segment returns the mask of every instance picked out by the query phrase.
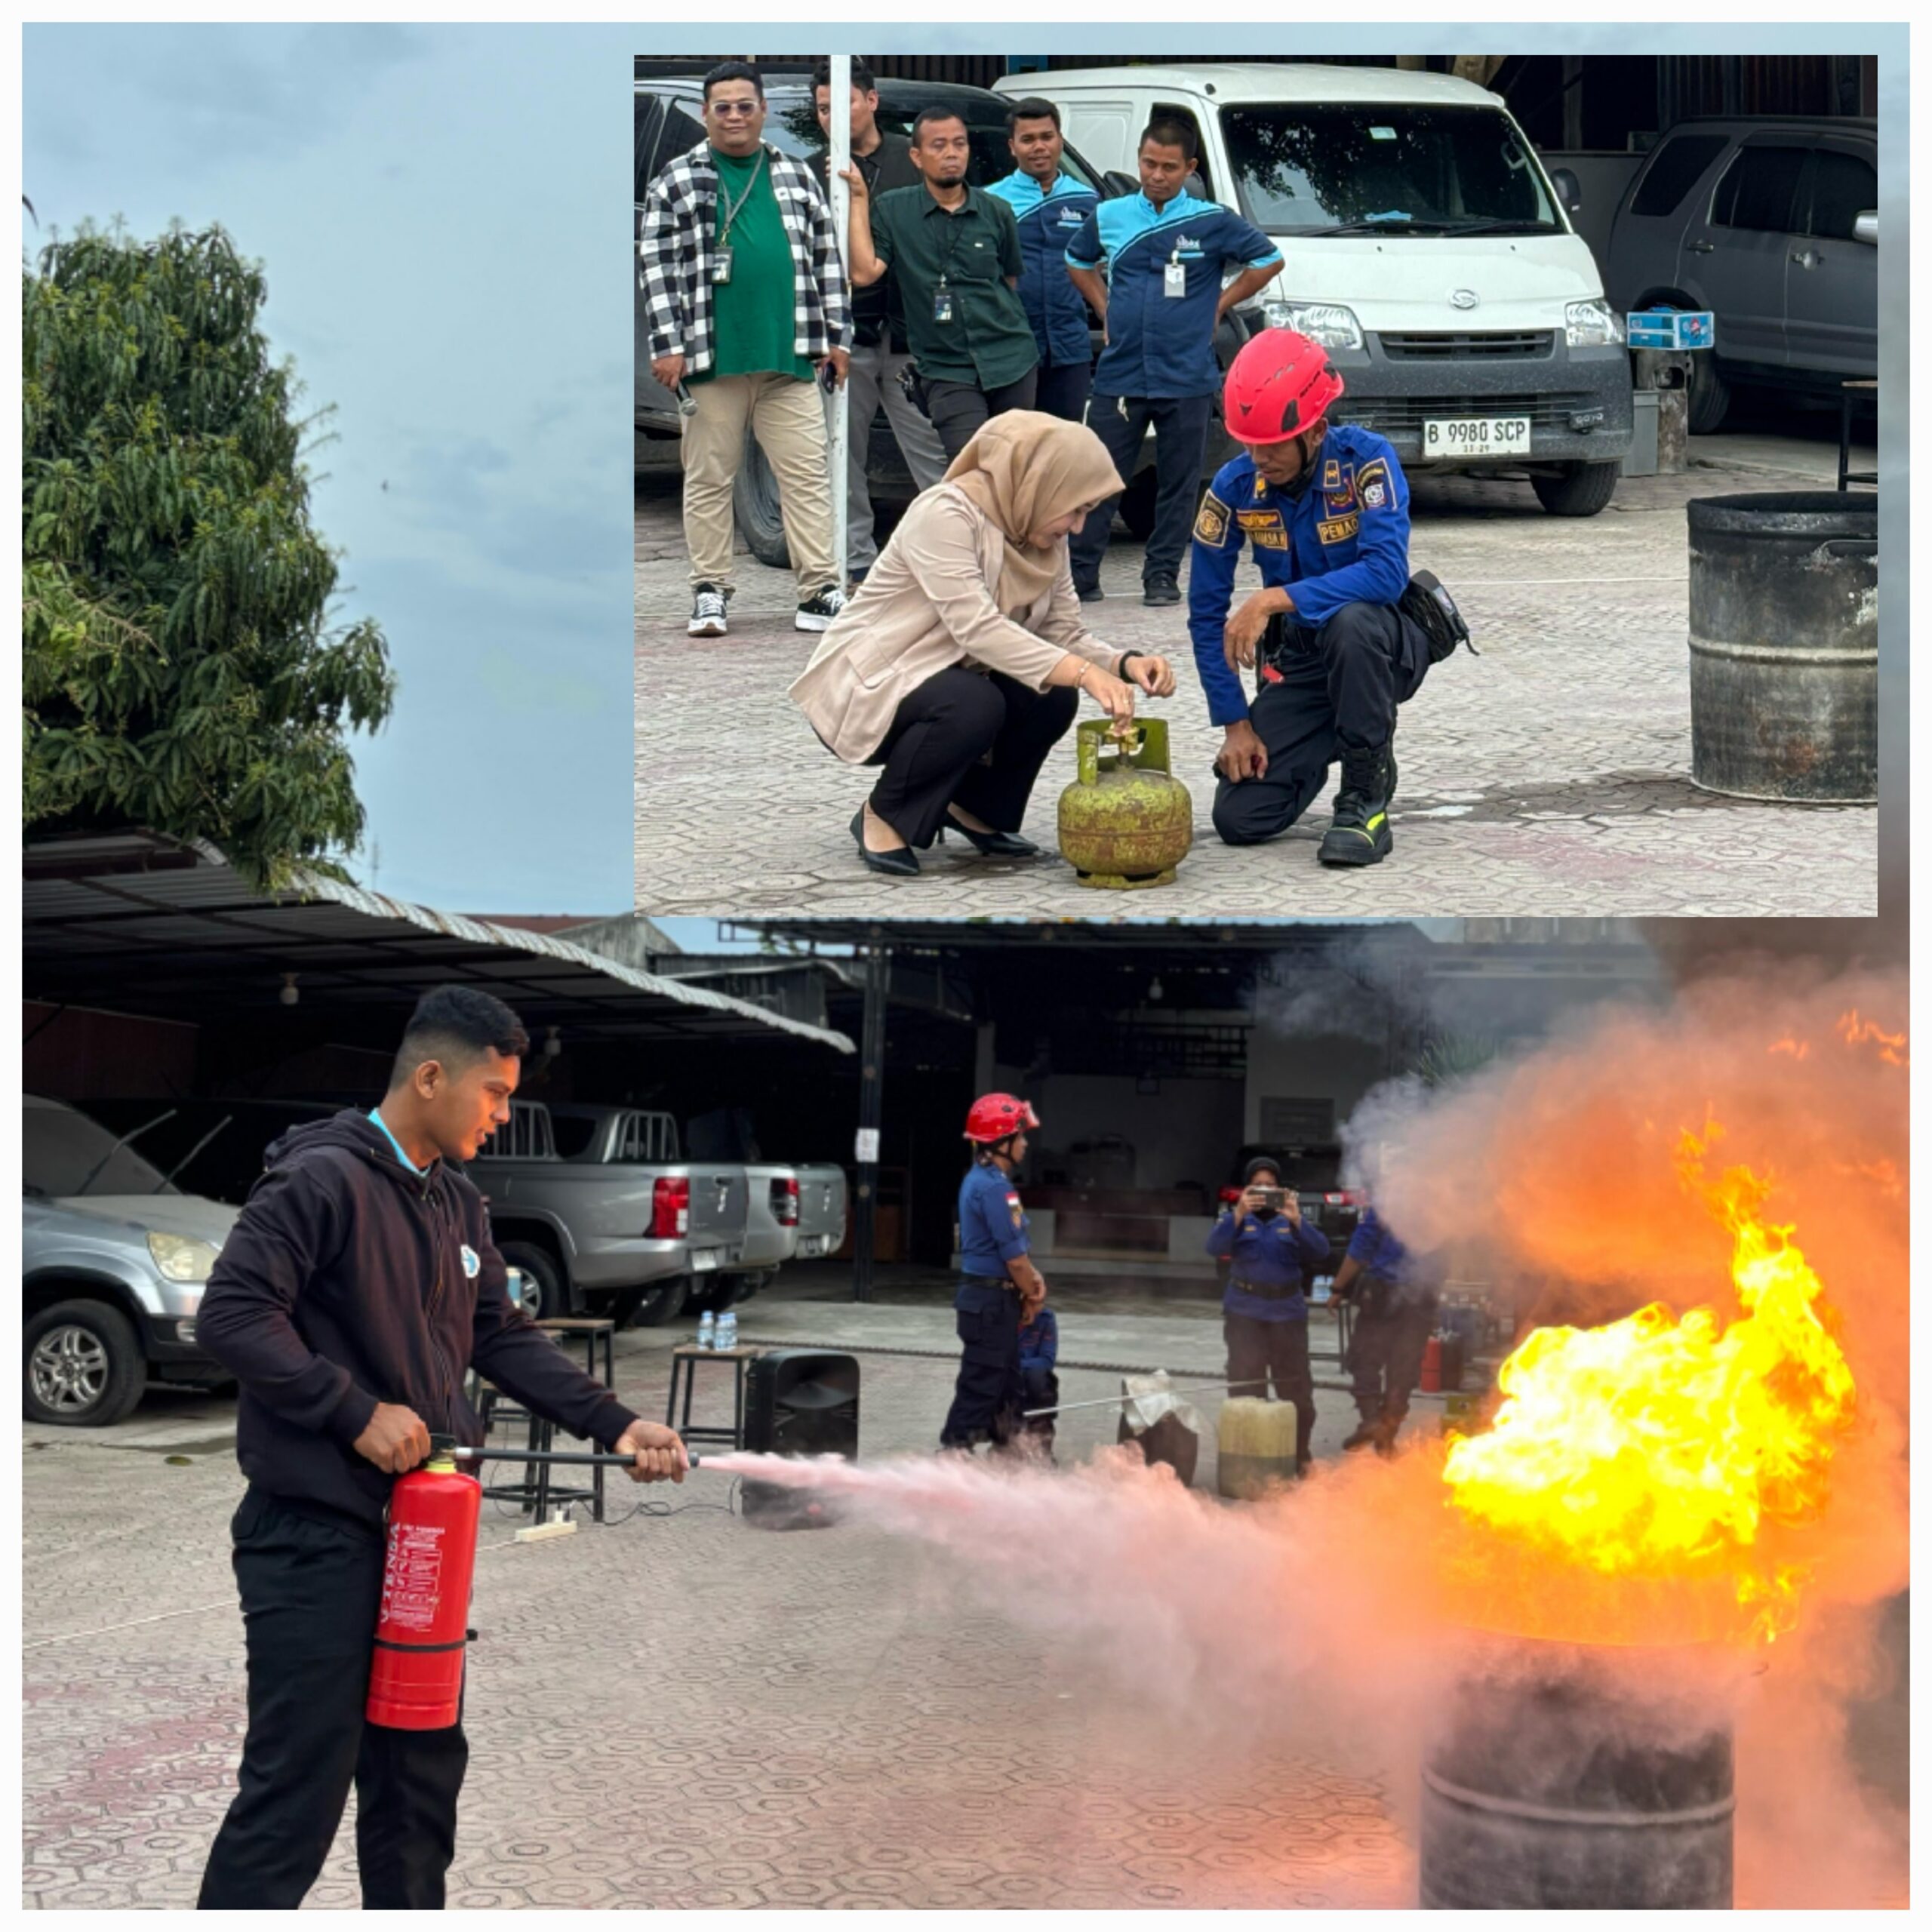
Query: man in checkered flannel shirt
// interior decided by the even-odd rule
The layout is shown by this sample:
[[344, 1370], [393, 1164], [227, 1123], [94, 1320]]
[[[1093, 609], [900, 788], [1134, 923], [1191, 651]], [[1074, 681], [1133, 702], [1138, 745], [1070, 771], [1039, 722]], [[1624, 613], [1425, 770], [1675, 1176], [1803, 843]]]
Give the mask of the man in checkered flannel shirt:
[[683, 421], [684, 521], [694, 600], [688, 633], [709, 638], [727, 634], [727, 604], [733, 592], [733, 489], [749, 429], [779, 482], [783, 525], [798, 589], [796, 629], [823, 632], [843, 604], [844, 571], [835, 553], [825, 417], [817, 383], [832, 387], [844, 380], [851, 331], [847, 281], [829, 209], [806, 166], [761, 141], [767, 109], [758, 69], [735, 60], [714, 67], [703, 81], [705, 143], [672, 159], [647, 189], [639, 236], [639, 271], [648, 309], [652, 375], [680, 395]]

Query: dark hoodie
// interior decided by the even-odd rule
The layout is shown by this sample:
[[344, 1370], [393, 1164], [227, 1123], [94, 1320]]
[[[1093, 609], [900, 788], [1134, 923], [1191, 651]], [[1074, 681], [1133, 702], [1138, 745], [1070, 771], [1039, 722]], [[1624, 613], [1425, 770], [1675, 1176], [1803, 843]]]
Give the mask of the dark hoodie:
[[438, 1160], [418, 1175], [401, 1163], [383, 1128], [358, 1110], [297, 1128], [277, 1140], [212, 1272], [196, 1318], [198, 1342], [241, 1383], [236, 1451], [250, 1482], [297, 1506], [358, 1518], [379, 1530], [394, 1479], [352, 1448], [380, 1401], [411, 1407], [433, 1432], [479, 1444], [484, 1432], [461, 1386], [470, 1365], [517, 1401], [607, 1447], [638, 1418], [574, 1364], [509, 1300], [505, 1265], [491, 1241], [483, 1201], [472, 1183]]

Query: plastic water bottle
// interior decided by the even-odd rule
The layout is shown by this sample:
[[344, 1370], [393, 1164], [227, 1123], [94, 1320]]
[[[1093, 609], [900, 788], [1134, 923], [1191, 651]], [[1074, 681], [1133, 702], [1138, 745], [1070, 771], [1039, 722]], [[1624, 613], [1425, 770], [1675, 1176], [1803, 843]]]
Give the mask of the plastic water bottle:
[[737, 1344], [737, 1318], [734, 1311], [727, 1310], [718, 1321], [715, 1347], [721, 1352], [735, 1349]]
[[697, 1339], [697, 1346], [700, 1349], [712, 1350], [715, 1346], [714, 1315], [708, 1308], [702, 1314]]

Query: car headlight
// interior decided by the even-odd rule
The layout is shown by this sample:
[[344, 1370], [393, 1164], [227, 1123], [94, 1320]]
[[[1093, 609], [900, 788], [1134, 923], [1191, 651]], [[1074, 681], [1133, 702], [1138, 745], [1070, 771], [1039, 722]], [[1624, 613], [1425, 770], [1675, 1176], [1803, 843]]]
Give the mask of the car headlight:
[[1364, 337], [1357, 318], [1351, 309], [1339, 304], [1299, 303], [1282, 299], [1271, 299], [1263, 304], [1263, 312], [1269, 327], [1294, 330], [1329, 349], [1361, 350], [1364, 345]]
[[208, 1278], [217, 1257], [218, 1249], [205, 1241], [174, 1234], [150, 1231], [146, 1235], [146, 1244], [158, 1271], [168, 1281], [184, 1283], [205, 1282]]
[[1567, 304], [1565, 311], [1566, 337], [1569, 347], [1615, 346], [1624, 343], [1625, 332], [1622, 321], [1605, 300], [1599, 299]]

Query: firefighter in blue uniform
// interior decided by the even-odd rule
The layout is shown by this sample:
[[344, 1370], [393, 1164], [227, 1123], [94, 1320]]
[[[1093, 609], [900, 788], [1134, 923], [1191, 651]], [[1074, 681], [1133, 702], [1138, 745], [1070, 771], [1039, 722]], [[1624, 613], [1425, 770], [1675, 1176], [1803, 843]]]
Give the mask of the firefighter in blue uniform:
[[[1227, 429], [1245, 448], [1217, 473], [1195, 521], [1189, 589], [1189, 629], [1212, 721], [1225, 730], [1213, 816], [1217, 832], [1229, 844], [1260, 843], [1291, 826], [1320, 795], [1331, 763], [1340, 762], [1340, 787], [1318, 857], [1330, 866], [1378, 863], [1392, 848], [1387, 813], [1397, 779], [1392, 746], [1398, 706], [1415, 695], [1431, 663], [1467, 638], [1445, 593], [1427, 572], [1410, 577], [1408, 488], [1394, 449], [1384, 438], [1357, 426], [1327, 423], [1324, 413], [1343, 392], [1343, 381], [1318, 346], [1291, 331], [1268, 330], [1251, 340], [1230, 366], [1224, 391]], [[1235, 571], [1244, 545], [1253, 548], [1263, 587], [1232, 609]], [[1250, 702], [1239, 672], [1259, 662], [1257, 696]]]
[[958, 1203], [961, 1276], [955, 1296], [956, 1324], [963, 1351], [954, 1398], [941, 1434], [941, 1448], [968, 1451], [983, 1441], [1004, 1449], [1019, 1432], [1021, 1392], [1020, 1332], [1023, 1308], [1037, 1309], [1044, 1303], [1047, 1287], [1029, 1257], [1026, 1220], [1013, 1177], [1026, 1150], [1026, 1132], [1040, 1125], [1031, 1105], [1008, 1094], [982, 1095], [970, 1109], [964, 1136], [974, 1147], [974, 1164], [961, 1183]]
[[1282, 1186], [1278, 1162], [1264, 1155], [1248, 1163], [1239, 1200], [1223, 1209], [1205, 1244], [1208, 1254], [1231, 1264], [1223, 1301], [1230, 1396], [1269, 1398], [1272, 1378], [1273, 1398], [1291, 1401], [1297, 1409], [1297, 1472], [1305, 1474], [1311, 1461], [1311, 1439], [1315, 1416], [1305, 1290], [1307, 1273], [1329, 1257], [1327, 1237], [1303, 1220], [1296, 1193]]
[[1355, 1301], [1357, 1310], [1347, 1361], [1360, 1423], [1342, 1446], [1348, 1451], [1370, 1447], [1383, 1457], [1391, 1456], [1438, 1314], [1440, 1257], [1417, 1255], [1392, 1232], [1372, 1205], [1365, 1209], [1333, 1282], [1337, 1300]]
[[1067, 421], [1081, 421], [1091, 390], [1094, 361], [1089, 309], [1066, 272], [1065, 251], [1099, 202], [1097, 194], [1060, 168], [1064, 146], [1057, 106], [1043, 99], [1025, 98], [1014, 103], [1008, 113], [1008, 147], [1017, 165], [1011, 174], [990, 184], [988, 192], [1008, 202], [1017, 222], [1023, 265], [1017, 289], [1039, 349], [1035, 408]]

